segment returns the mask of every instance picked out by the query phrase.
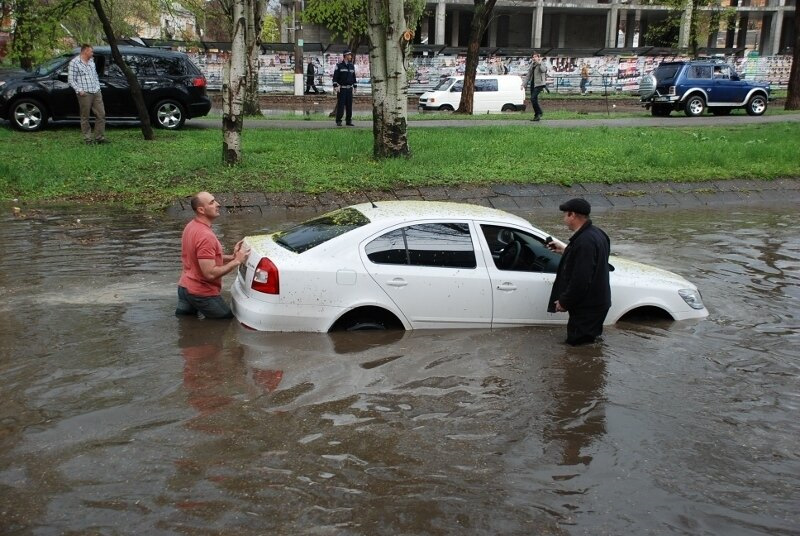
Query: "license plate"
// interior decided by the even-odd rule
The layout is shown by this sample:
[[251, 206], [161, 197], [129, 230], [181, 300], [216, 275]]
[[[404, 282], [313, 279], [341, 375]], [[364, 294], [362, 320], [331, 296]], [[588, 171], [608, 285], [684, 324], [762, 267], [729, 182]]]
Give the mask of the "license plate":
[[656, 102], [669, 102], [670, 100], [670, 98], [661, 96], [662, 97], [655, 97], [654, 100]]

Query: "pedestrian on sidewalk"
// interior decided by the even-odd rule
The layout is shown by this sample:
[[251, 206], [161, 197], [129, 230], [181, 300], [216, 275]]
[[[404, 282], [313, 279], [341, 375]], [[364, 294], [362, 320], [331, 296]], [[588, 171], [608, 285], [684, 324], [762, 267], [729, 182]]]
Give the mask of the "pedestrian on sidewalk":
[[314, 79], [316, 74], [316, 69], [313, 63], [313, 61], [309, 61], [307, 69], [306, 87], [305, 92], [307, 94], [311, 94], [311, 88], [316, 95], [320, 92], [316, 88]]
[[603, 324], [611, 304], [611, 294], [609, 278], [609, 267], [610, 239], [604, 231], [594, 225], [588, 217], [591, 210], [590, 202], [580, 198], [574, 198], [560, 205], [559, 209], [564, 213], [563, 221], [573, 233], [568, 245], [555, 241], [547, 243], [550, 249], [562, 255], [548, 304], [548, 312], [568, 312], [567, 337], [565, 342], [573, 346], [592, 343], [602, 334]]
[[[79, 55], [70, 61], [68, 69], [68, 83], [76, 93], [79, 106], [81, 133], [86, 144], [100, 144], [107, 143], [105, 136], [105, 110], [99, 81], [93, 56], [93, 47], [88, 44], [82, 44]], [[94, 113], [95, 119], [94, 132], [92, 132], [89, 121], [90, 111]]]
[[587, 93], [586, 87], [589, 81], [589, 68], [587, 63], [583, 63], [580, 74], [581, 78], [580, 85], [580, 92], [584, 97]]
[[530, 85], [531, 97], [531, 101], [534, 112], [534, 117], [531, 121], [540, 121], [543, 114], [542, 108], [539, 104], [539, 94], [546, 89], [546, 78], [547, 70], [546, 66], [537, 52], [532, 55], [532, 62], [529, 68], [523, 85]]
[[222, 246], [211, 227], [212, 223], [220, 214], [220, 204], [209, 192], [200, 192], [191, 198], [191, 206], [196, 216], [186, 225], [183, 232], [181, 254], [183, 269], [178, 285], [178, 304], [175, 312], [177, 316], [201, 314], [205, 318], [224, 319], [233, 318], [233, 312], [221, 296], [222, 277], [235, 270], [246, 261], [250, 250], [244, 247], [242, 239], [236, 243], [232, 254], [224, 256]]
[[352, 53], [349, 49], [344, 52], [342, 62], [337, 63], [333, 75], [333, 85], [334, 91], [337, 95], [336, 123], [337, 127], [342, 125], [342, 117], [344, 113], [346, 126], [355, 126], [352, 122], [352, 115], [353, 95], [356, 89], [356, 76]]

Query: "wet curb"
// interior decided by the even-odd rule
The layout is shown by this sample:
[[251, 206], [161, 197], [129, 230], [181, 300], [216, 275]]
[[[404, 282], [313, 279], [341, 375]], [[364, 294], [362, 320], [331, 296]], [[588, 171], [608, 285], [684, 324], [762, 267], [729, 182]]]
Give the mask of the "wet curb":
[[[282, 213], [301, 211], [322, 213], [342, 207], [370, 201], [392, 200], [445, 201], [467, 203], [511, 211], [555, 208], [566, 199], [573, 197], [583, 197], [591, 203], [594, 211], [618, 209], [660, 208], [695, 208], [705, 206], [736, 205], [779, 205], [800, 203], [800, 178], [786, 178], [771, 181], [747, 180], [725, 180], [697, 183], [663, 182], [655, 183], [625, 183], [613, 184], [591, 183], [566, 185], [554, 184], [521, 185], [517, 184], [465, 187], [448, 186], [317, 194], [281, 192], [216, 193], [216, 198], [230, 212], [251, 212], [278, 216]], [[177, 199], [166, 211], [174, 217], [185, 217], [192, 213], [188, 198]]]

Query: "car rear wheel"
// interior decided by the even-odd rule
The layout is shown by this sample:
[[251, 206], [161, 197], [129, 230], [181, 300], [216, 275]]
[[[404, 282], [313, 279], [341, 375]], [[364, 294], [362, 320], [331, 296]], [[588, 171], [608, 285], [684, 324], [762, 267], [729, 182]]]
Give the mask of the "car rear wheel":
[[705, 110], [705, 102], [702, 96], [696, 95], [692, 95], [686, 102], [684, 108], [685, 115], [691, 117], [696, 117], [701, 115]]
[[762, 95], [754, 95], [749, 101], [747, 105], [746, 110], [747, 114], [753, 116], [759, 116], [764, 114], [767, 108], [767, 99]]
[[665, 105], [652, 105], [651, 112], [652, 116], [659, 117], [668, 117], [671, 113], [671, 106]]
[[517, 109], [515, 105], [509, 103], [502, 105], [501, 111], [504, 112], [515, 112]]
[[729, 107], [717, 107], [713, 108], [710, 108], [711, 113], [716, 116], [725, 116], [730, 115], [732, 109]]
[[441, 111], [454, 111], [454, 109], [451, 105], [447, 104], [440, 106], [439, 109]]
[[182, 105], [178, 101], [168, 99], [159, 102], [153, 109], [153, 120], [157, 127], [169, 130], [176, 130], [181, 128], [185, 121], [185, 113]]
[[15, 129], [28, 132], [33, 132], [41, 130], [46, 126], [48, 118], [46, 109], [42, 103], [34, 99], [24, 98], [16, 101], [11, 107], [9, 114], [9, 119]]

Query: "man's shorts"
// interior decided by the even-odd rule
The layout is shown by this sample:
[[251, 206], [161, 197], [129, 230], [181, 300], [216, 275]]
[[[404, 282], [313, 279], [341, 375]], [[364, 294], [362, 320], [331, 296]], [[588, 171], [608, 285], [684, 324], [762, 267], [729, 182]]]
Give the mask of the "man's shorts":
[[199, 313], [206, 318], [221, 319], [226, 319], [233, 318], [233, 314], [230, 308], [220, 295], [207, 297], [191, 295], [186, 288], [178, 285], [178, 304], [175, 312], [176, 316], [187, 315], [198, 315]]

